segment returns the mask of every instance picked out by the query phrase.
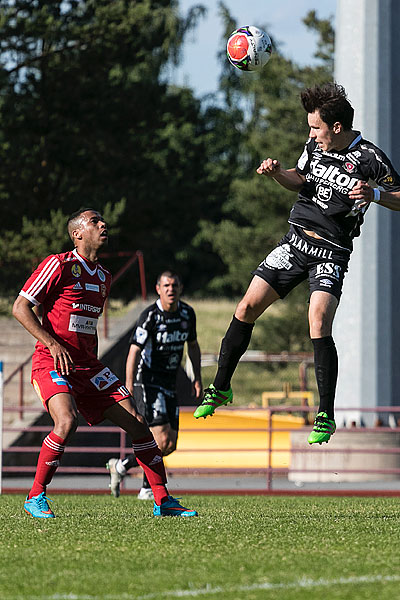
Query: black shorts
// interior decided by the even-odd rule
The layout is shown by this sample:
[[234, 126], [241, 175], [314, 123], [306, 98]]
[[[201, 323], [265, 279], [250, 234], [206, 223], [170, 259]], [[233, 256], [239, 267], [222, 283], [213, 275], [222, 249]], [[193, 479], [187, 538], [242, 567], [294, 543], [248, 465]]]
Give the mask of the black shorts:
[[297, 285], [308, 278], [310, 294], [315, 291], [323, 291], [328, 292], [340, 300], [345, 273], [348, 269], [348, 264], [350, 257], [350, 251], [336, 247], [328, 242], [310, 237], [299, 227], [291, 225], [289, 231], [280, 241], [277, 246], [262, 262], [252, 274], [260, 277], [270, 284], [282, 299]]
[[170, 423], [172, 429], [178, 432], [179, 424], [179, 409], [176, 392], [159, 386], [139, 383], [134, 383], [134, 396], [139, 413], [145, 417], [149, 427], [152, 427]]

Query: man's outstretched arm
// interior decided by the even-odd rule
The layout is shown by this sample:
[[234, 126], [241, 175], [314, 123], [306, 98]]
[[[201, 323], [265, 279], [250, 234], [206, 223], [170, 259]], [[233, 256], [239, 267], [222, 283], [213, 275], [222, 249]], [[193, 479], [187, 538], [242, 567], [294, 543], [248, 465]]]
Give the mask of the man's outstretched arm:
[[263, 161], [257, 169], [257, 173], [266, 176], [271, 177], [281, 185], [291, 191], [298, 192], [305, 182], [305, 178], [297, 172], [295, 168], [286, 170], [287, 169], [282, 169], [279, 160], [268, 158]]

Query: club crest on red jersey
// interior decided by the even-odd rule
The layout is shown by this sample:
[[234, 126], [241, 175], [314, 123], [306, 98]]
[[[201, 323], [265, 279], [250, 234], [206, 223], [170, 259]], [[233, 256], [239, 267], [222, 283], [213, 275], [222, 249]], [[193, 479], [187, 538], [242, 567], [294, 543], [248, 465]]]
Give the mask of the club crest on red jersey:
[[76, 263], [72, 265], [71, 270], [73, 277], [77, 278], [81, 276], [81, 268], [79, 264]]

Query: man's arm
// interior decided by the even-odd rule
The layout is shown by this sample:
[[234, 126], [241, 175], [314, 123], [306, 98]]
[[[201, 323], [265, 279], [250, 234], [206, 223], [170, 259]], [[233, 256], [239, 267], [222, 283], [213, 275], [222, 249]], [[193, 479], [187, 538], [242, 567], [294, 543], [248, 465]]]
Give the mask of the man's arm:
[[23, 296], [19, 295], [13, 304], [12, 314], [31, 335], [48, 348], [54, 360], [54, 369], [59, 371], [63, 375], [68, 375], [70, 371], [74, 369], [74, 365], [68, 350], [56, 341], [42, 326], [39, 320], [33, 310], [33, 306], [31, 302]]
[[134, 384], [142, 350], [140, 347], [135, 344], [131, 344], [130, 346], [128, 355], [126, 363], [126, 377], [125, 384], [131, 395], [133, 396]]
[[194, 390], [194, 395], [197, 400], [201, 399], [202, 393], [201, 365], [201, 352], [200, 347], [196, 339], [192, 341], [187, 343], [187, 349], [189, 358], [192, 364], [194, 375], [194, 380], [193, 384]]
[[[376, 202], [374, 190], [375, 188], [371, 187], [367, 182], [359, 181], [349, 193], [349, 197], [354, 201], [358, 209], [372, 202]], [[400, 211], [400, 191], [392, 192], [384, 191], [380, 191], [380, 199], [378, 204], [395, 211]]]
[[305, 178], [297, 172], [295, 168], [287, 170], [281, 168], [281, 166], [278, 160], [268, 158], [264, 160], [256, 170], [258, 174], [264, 175], [272, 178], [285, 188], [291, 191], [295, 191], [296, 192], [300, 190], [305, 182]]

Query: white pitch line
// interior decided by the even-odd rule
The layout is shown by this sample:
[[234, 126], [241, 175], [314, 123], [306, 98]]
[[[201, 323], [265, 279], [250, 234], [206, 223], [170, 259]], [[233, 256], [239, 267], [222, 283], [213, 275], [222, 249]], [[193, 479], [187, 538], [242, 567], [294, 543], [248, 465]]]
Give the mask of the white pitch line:
[[[303, 589], [321, 587], [327, 587], [335, 585], [345, 585], [400, 582], [400, 575], [378, 576], [366, 576], [330, 579], [312, 579], [304, 578], [291, 582], [272, 583], [266, 582], [243, 586], [207, 586], [199, 589], [173, 590], [148, 594], [140, 596], [135, 596], [130, 593], [95, 595], [83, 595], [71, 593], [67, 594], [57, 594], [42, 596], [31, 596], [29, 600], [148, 600], [166, 598], [170, 597], [175, 598], [179, 598], [194, 597], [219, 594], [227, 592], [231, 594], [241, 592], [247, 592], [261, 590], [269, 591], [282, 589], [283, 590], [301, 588]], [[19, 596], [5, 596], [2, 600], [25, 600], [25, 597]]]
[[256, 591], [257, 590], [271, 590], [301, 588], [327, 587], [335, 585], [344, 585], [368, 583], [395, 582], [400, 581], [400, 576], [381, 576], [368, 576], [341, 578], [331, 580], [323, 579], [314, 580], [305, 578], [289, 583], [257, 583], [246, 586], [230, 586], [222, 587], [218, 586], [214, 587], [208, 586], [204, 588], [189, 590], [175, 590], [162, 592], [155, 594], [148, 594], [143, 596], [139, 596], [136, 600], [150, 600], [156, 598], [177, 597], [175, 598], [193, 597], [224, 593], [228, 592], [231, 593]]

